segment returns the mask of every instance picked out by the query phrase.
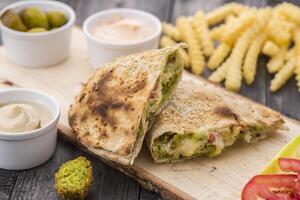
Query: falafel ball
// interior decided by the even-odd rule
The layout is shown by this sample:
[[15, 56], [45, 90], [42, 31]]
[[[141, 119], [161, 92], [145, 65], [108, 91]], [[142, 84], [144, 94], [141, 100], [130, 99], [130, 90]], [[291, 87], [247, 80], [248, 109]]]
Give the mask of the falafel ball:
[[92, 166], [91, 162], [84, 157], [80, 155], [77, 159], [71, 160], [63, 164], [55, 174], [55, 186], [56, 190], [61, 198], [65, 200], [83, 200], [87, 195], [90, 190], [92, 184], [93, 176]]

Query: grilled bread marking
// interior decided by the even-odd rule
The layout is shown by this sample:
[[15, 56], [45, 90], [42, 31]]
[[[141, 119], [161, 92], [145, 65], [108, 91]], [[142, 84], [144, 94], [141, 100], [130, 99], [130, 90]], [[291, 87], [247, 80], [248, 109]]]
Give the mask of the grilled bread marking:
[[[126, 165], [131, 165], [140, 150], [145, 134], [150, 125], [151, 118], [155, 118], [158, 113], [162, 110], [168, 101], [169, 96], [163, 96], [162, 88], [166, 92], [171, 95], [180, 79], [182, 72], [182, 60], [177, 50], [183, 45], [176, 45], [158, 50], [153, 50], [118, 58], [113, 62], [99, 68], [91, 78], [83, 86], [80, 93], [76, 98], [69, 111], [69, 122], [79, 143], [93, 153], [107, 159]], [[150, 105], [150, 101], [154, 102], [157, 99], [157, 107]]]

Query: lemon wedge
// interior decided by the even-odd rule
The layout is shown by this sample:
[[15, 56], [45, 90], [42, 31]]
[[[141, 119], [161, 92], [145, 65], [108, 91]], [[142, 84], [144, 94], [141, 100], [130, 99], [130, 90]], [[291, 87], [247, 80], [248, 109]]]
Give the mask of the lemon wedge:
[[278, 162], [278, 158], [284, 157], [287, 158], [293, 158], [300, 159], [300, 134], [293, 139], [286, 145], [283, 148], [276, 156], [266, 167], [262, 172], [262, 174], [273, 174], [280, 173], [282, 172], [279, 167]]

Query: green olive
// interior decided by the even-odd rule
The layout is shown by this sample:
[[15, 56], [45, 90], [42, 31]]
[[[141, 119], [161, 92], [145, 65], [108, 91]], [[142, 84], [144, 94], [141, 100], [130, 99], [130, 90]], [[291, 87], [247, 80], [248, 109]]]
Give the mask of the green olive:
[[20, 17], [15, 11], [11, 10], [8, 10], [4, 12], [1, 17], [1, 22], [6, 26], [12, 29], [19, 31], [26, 32], [27, 30], [27, 28], [22, 21]]
[[46, 32], [48, 31], [44, 28], [38, 27], [37, 28], [33, 28], [28, 31], [28, 32], [35, 33], [42, 32]]
[[35, 28], [39, 28], [37, 27], [43, 28], [47, 30], [49, 29], [49, 24], [46, 13], [40, 9], [35, 7], [31, 7], [33, 8], [27, 8], [23, 10], [20, 14], [21, 14], [21, 17], [25, 25], [30, 29]]
[[50, 30], [50, 31], [55, 30], [59, 27], [52, 27]]
[[48, 20], [52, 28], [53, 27], [60, 27], [64, 25], [67, 21], [67, 18], [65, 14], [59, 11], [49, 11], [47, 14]]

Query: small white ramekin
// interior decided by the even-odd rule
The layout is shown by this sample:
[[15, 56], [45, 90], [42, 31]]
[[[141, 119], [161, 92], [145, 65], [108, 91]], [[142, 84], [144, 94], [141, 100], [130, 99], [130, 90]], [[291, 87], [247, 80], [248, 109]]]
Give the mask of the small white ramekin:
[[65, 13], [68, 18], [68, 22], [61, 27], [47, 32], [35, 33], [21, 32], [11, 29], [0, 23], [0, 27], [2, 34], [2, 38], [5, 48], [8, 59], [12, 62], [18, 65], [26, 67], [45, 67], [49, 66], [54, 65], [63, 61], [68, 57], [70, 52], [71, 32], [73, 25], [75, 21], [75, 14], [73, 9], [65, 4], [55, 1], [23, 1], [21, 2], [14, 3], [1, 10], [0, 17], [7, 9], [13, 9], [17, 11], [30, 7], [36, 7], [40, 8], [45, 11], [53, 10], [57, 10]]
[[[93, 68], [96, 69], [102, 65], [113, 60], [115, 58], [121, 56], [128, 55], [134, 53], [151, 49], [157, 49], [159, 45], [159, 38], [161, 34], [161, 23], [159, 19], [155, 16], [147, 12], [140, 10], [124, 8], [118, 8], [116, 9], [111, 9], [99, 12], [92, 15], [86, 19], [83, 25], [83, 30], [87, 40], [88, 51], [90, 62]], [[138, 19], [143, 19], [150, 27], [154, 28], [154, 34], [144, 40], [128, 44], [119, 44], [111, 43], [107, 41], [101, 41], [94, 37], [91, 33], [91, 29], [99, 23], [102, 19], [106, 19], [116, 14], [121, 15], [125, 17], [135, 17]]]
[[37, 166], [45, 162], [52, 156], [55, 151], [57, 139], [57, 124], [59, 119], [60, 113], [59, 105], [55, 99], [48, 95], [44, 93], [38, 91], [27, 89], [6, 89], [4, 90], [0, 90], [0, 103], [19, 102], [30, 102], [37, 103], [43, 106], [49, 110], [53, 116], [53, 119], [47, 124], [39, 129], [31, 131], [20, 133], [10, 133], [0, 132], [0, 168], [4, 169], [15, 170], [20, 170], [32, 168]]

